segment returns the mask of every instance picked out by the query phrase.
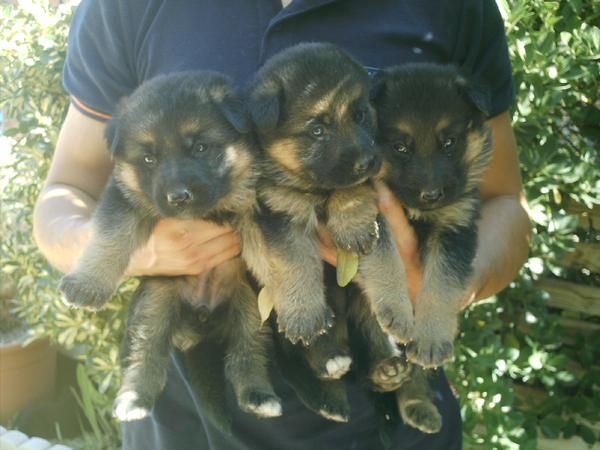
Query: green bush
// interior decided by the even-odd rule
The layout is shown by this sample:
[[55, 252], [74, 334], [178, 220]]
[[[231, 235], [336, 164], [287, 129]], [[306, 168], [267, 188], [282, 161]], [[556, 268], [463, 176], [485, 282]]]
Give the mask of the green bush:
[[[576, 337], [576, 347], [568, 347], [560, 342], [559, 314], [546, 306], [546, 295], [533, 287], [539, 277], [554, 276], [596, 286], [600, 285], [598, 276], [585, 269], [577, 271], [561, 267], [561, 256], [581, 241], [600, 242], [598, 234], [577, 228], [577, 220], [566, 211], [572, 202], [589, 206], [600, 204], [599, 158], [600, 125], [600, 8], [594, 0], [498, 0], [505, 17], [518, 94], [513, 120], [518, 139], [524, 181], [534, 224], [530, 259], [515, 282], [501, 294], [469, 308], [464, 315], [454, 363], [447, 369], [460, 396], [464, 416], [466, 446], [487, 449], [536, 449], [538, 429], [548, 437], [579, 435], [591, 444], [596, 438], [587, 421], [600, 422], [599, 372], [594, 363], [600, 356], [599, 336]], [[19, 6], [1, 5], [0, 33], [4, 39], [0, 44], [0, 109], [8, 119], [3, 140], [14, 148], [9, 159], [0, 165], [2, 212], [0, 219], [0, 269], [18, 281], [19, 314], [29, 322], [35, 335], [45, 335], [80, 357], [81, 404], [94, 432], [85, 441], [84, 448], [110, 448], [118, 445], [118, 428], [110, 418], [110, 403], [120, 379], [117, 354], [123, 326], [123, 299], [134, 289], [135, 281], [125, 285], [106, 310], [93, 314], [63, 306], [56, 289], [58, 275], [37, 251], [31, 235], [31, 212], [46, 173], [59, 127], [68, 104], [61, 85], [62, 65], [71, 10], [66, 7], [52, 8], [24, 2]], [[515, 394], [515, 386], [533, 386], [547, 392], [534, 409]]]
[[[534, 287], [535, 281], [543, 277], [559, 277], [584, 284], [600, 286], [600, 278], [585, 268], [577, 272], [563, 268], [560, 262], [566, 251], [572, 250], [577, 242], [600, 242], [600, 236], [592, 231], [578, 229], [577, 218], [566, 211], [574, 203], [591, 207], [600, 203], [600, 30], [600, 4], [592, 1], [503, 0], [498, 2], [504, 14], [518, 96], [513, 115], [526, 194], [530, 205], [533, 228], [530, 257], [519, 278], [498, 296], [469, 309], [462, 322], [456, 359], [450, 370], [461, 399], [465, 421], [465, 442], [471, 446], [479, 444], [485, 449], [537, 449], [537, 427], [547, 438], [568, 437], [577, 434], [590, 444], [597, 438], [588, 425], [600, 420], [599, 368], [593, 364], [600, 358], [599, 333], [588, 337], [578, 336], [574, 347], [565, 346], [560, 339], [565, 334], [559, 324], [560, 314], [546, 307], [547, 296]], [[519, 399], [514, 395], [517, 384], [540, 388], [546, 395], [536, 403], [534, 398]], [[594, 320], [578, 314], [571, 317]]]
[[17, 6], [0, 4], [0, 34], [4, 38], [0, 44], [0, 109], [7, 118], [2, 145], [12, 147], [12, 153], [4, 153], [0, 170], [1, 213], [0, 220], [0, 270], [18, 283], [18, 314], [29, 323], [33, 335], [49, 337], [67, 351], [81, 360], [83, 373], [77, 377], [81, 380], [91, 379], [97, 392], [91, 394], [88, 386], [80, 386], [80, 398], [94, 399], [95, 416], [88, 415], [90, 408], [82, 408], [83, 415], [90, 423], [95, 438], [86, 442], [85, 449], [93, 449], [89, 442], [100, 448], [117, 448], [119, 444], [119, 428], [111, 417], [111, 399], [114, 395], [120, 378], [118, 351], [122, 334], [124, 312], [119, 297], [106, 310], [93, 315], [84, 311], [69, 308], [61, 302], [57, 289], [59, 274], [46, 261], [38, 251], [32, 236], [32, 209], [47, 173], [57, 135], [68, 105], [68, 100], [62, 87], [62, 69], [66, 48], [66, 38], [72, 10], [67, 7], [51, 8], [38, 2], [24, 2]]

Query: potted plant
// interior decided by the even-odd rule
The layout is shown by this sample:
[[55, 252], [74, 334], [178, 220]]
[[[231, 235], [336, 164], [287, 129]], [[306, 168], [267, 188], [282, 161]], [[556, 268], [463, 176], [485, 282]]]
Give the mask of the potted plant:
[[20, 410], [51, 395], [53, 391], [55, 382], [56, 352], [47, 339], [32, 339], [27, 326], [14, 313], [16, 286], [13, 280], [8, 276], [0, 272], [0, 422], [6, 423]]

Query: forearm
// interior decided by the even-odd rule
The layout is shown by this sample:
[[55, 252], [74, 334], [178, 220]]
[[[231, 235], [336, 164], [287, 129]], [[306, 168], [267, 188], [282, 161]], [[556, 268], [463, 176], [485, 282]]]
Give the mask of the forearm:
[[34, 236], [40, 250], [52, 265], [64, 273], [70, 271], [81, 254], [91, 235], [91, 218], [96, 205], [97, 201], [88, 194], [79, 189], [72, 186], [61, 184], [50, 184], [45, 187], [39, 197], [34, 212]]
[[486, 298], [500, 291], [512, 281], [527, 258], [530, 233], [530, 222], [526, 212], [524, 200], [512, 195], [505, 195], [491, 198], [485, 201], [483, 205], [481, 218], [479, 222], [479, 240], [478, 249], [473, 263], [474, 271], [474, 278], [473, 289], [467, 304], [474, 300]]

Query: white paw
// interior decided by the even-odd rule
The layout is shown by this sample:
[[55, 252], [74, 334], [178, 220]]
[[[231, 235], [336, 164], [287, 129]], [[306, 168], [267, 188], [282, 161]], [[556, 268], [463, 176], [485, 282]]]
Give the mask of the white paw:
[[266, 418], [278, 417], [282, 415], [282, 407], [280, 401], [274, 400], [269, 400], [258, 405], [251, 406], [250, 408], [253, 413], [261, 417]]
[[327, 411], [323, 409], [319, 409], [319, 414], [326, 419], [342, 423], [348, 422], [348, 417], [347, 417]]
[[126, 391], [119, 394], [115, 400], [113, 408], [113, 414], [116, 419], [122, 422], [133, 421], [142, 419], [148, 416], [150, 412], [148, 409], [137, 404], [139, 397], [138, 393], [134, 391]]
[[352, 362], [352, 358], [348, 356], [337, 356], [327, 361], [326, 365], [326, 369], [327, 373], [326, 378], [331, 379], [338, 379], [347, 373], [350, 368]]

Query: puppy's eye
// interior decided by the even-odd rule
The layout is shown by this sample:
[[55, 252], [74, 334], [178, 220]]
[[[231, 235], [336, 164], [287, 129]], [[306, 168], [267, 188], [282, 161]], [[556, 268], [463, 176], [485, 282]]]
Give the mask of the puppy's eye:
[[354, 119], [356, 123], [360, 124], [364, 122], [366, 118], [367, 114], [366, 110], [364, 109], [360, 109], [354, 112]]
[[442, 148], [445, 150], [449, 150], [453, 148], [456, 142], [456, 138], [454, 137], [446, 137], [442, 142]]
[[205, 152], [205, 151], [207, 147], [205, 144], [198, 142], [194, 144], [193, 149], [194, 154], [199, 154]]
[[311, 134], [316, 137], [320, 137], [324, 135], [325, 131], [323, 126], [319, 125], [314, 125], [311, 130]]
[[408, 155], [410, 151], [409, 147], [403, 142], [396, 142], [392, 144], [392, 149], [396, 152], [402, 154]]
[[157, 161], [155, 156], [151, 154], [147, 153], [144, 156], [144, 161], [145, 165], [151, 167], [155, 165]]

